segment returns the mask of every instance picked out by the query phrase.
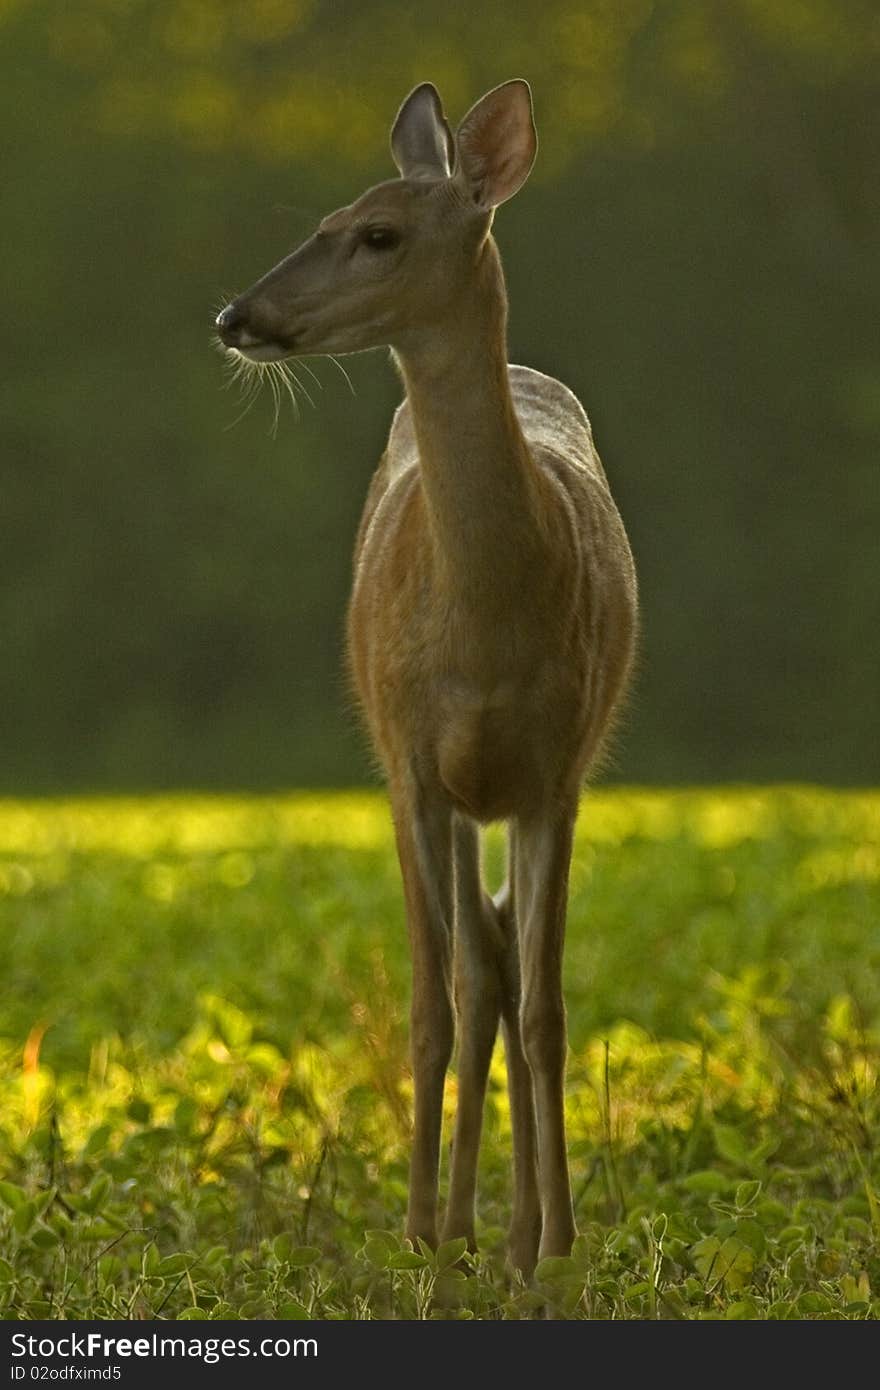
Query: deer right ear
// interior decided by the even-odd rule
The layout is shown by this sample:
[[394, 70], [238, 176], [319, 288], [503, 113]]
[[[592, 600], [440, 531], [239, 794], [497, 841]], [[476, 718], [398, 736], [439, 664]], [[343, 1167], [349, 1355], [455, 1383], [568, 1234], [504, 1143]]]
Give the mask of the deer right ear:
[[394, 162], [403, 178], [435, 180], [449, 176], [454, 157], [454, 140], [449, 126], [445, 119], [439, 94], [432, 83], [423, 83], [414, 89], [402, 104], [391, 131], [391, 149]]
[[458, 162], [455, 175], [468, 200], [481, 209], [489, 211], [514, 195], [526, 180], [534, 162], [537, 150], [537, 138], [533, 117], [530, 86], [523, 79], [513, 79], [490, 91], [474, 105], [461, 122], [457, 132]]

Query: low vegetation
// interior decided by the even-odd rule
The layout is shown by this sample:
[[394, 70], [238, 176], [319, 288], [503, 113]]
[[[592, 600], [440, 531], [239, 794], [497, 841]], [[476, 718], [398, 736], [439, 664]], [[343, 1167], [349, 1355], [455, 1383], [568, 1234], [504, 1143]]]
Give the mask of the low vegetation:
[[[880, 794], [781, 788], [682, 792], [600, 790], [584, 799], [574, 863], [566, 973], [570, 1039], [568, 1107], [579, 1238], [570, 1258], [544, 1261], [528, 1289], [504, 1269], [504, 1230], [510, 1207], [509, 1117], [500, 1048], [492, 1068], [480, 1192], [480, 1255], [463, 1257], [459, 1244], [412, 1251], [401, 1239], [411, 1094], [406, 1057], [408, 966], [399, 883], [387, 813], [380, 795], [116, 799], [0, 803], [0, 1315], [10, 1318], [525, 1318], [540, 1310], [571, 1318], [873, 1318], [880, 1309], [880, 1161], [876, 1152], [880, 1005]], [[503, 850], [496, 835], [487, 848], [490, 874], [500, 876]]]

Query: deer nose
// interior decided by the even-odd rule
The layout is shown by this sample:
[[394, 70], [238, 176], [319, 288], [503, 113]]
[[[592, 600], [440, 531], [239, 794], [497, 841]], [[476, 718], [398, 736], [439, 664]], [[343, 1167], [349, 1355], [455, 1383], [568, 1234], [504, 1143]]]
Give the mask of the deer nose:
[[237, 305], [233, 303], [226, 306], [216, 317], [215, 325], [222, 340], [227, 346], [234, 346], [238, 341], [242, 330], [247, 320], [247, 314]]

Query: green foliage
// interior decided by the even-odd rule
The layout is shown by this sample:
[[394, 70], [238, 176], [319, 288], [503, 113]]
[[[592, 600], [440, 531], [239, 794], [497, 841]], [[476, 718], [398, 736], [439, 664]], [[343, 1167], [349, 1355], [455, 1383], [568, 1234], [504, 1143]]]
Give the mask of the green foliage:
[[[526, 1318], [875, 1318], [880, 1308], [880, 1169], [875, 1148], [880, 1050], [880, 797], [800, 789], [714, 792], [596, 792], [586, 799], [577, 834], [566, 964], [570, 1043], [567, 1111], [579, 1235], [570, 1256], [543, 1260], [529, 1288], [504, 1270], [504, 1230], [510, 1214], [510, 1120], [500, 1048], [491, 1071], [481, 1172], [477, 1255], [456, 1239], [434, 1251], [402, 1241], [411, 1094], [406, 1058], [407, 954], [388, 817], [380, 797], [359, 795], [4, 803], [0, 812], [0, 1174], [0, 1310], [6, 1318]], [[487, 859], [497, 869], [500, 845], [493, 836]]]

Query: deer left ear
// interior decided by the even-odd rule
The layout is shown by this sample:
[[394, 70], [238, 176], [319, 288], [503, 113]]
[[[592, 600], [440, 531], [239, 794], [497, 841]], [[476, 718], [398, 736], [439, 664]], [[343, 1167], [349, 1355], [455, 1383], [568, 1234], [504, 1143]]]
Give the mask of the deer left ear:
[[423, 83], [412, 91], [401, 106], [391, 132], [391, 148], [393, 158], [402, 177], [412, 179], [441, 179], [449, 176], [454, 152], [454, 143], [451, 131], [445, 119], [439, 94], [432, 83]]
[[461, 122], [456, 135], [458, 157], [455, 178], [464, 187], [468, 201], [487, 211], [506, 201], [518, 191], [529, 175], [537, 153], [537, 138], [533, 117], [530, 86], [526, 81], [516, 78], [490, 91], [475, 104]]

